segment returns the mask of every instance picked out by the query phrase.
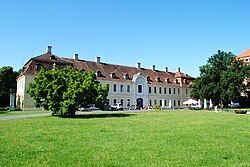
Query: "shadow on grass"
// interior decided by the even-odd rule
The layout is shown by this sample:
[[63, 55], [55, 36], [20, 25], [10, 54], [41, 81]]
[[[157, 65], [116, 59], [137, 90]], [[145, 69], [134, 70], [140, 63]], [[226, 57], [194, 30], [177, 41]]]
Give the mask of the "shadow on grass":
[[10, 115], [9, 111], [0, 111], [0, 114], [5, 114], [9, 113]]
[[101, 118], [116, 118], [125, 117], [134, 116], [137, 114], [131, 114], [119, 113], [115, 113], [103, 114], [99, 113], [101, 114], [86, 114], [71, 116], [72, 117], [68, 116], [59, 116], [57, 117], [64, 118], [79, 119], [86, 119]]

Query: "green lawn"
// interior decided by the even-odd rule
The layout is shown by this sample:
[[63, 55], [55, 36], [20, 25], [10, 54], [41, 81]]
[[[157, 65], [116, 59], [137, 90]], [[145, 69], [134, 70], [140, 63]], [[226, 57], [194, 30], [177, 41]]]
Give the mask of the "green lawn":
[[31, 114], [46, 113], [50, 112], [51, 111], [41, 110], [38, 110], [34, 111], [0, 111], [0, 116], [5, 116], [18, 115]]
[[107, 166], [210, 166], [240, 166], [245, 167], [250, 166], [250, 115], [237, 115], [232, 112], [223, 112], [217, 113], [206, 111], [184, 111], [172, 110], [170, 111], [163, 111], [139, 113], [107, 114], [84, 116], [79, 116], [73, 119], [71, 118], [45, 117], [3, 121], [0, 122], [0, 140], [1, 144], [0, 151], [0, 166]]

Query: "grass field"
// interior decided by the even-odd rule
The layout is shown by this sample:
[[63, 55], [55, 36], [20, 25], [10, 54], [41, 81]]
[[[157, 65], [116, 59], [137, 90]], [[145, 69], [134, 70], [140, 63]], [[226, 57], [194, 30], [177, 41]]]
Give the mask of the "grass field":
[[0, 151], [0, 166], [107, 166], [210, 166], [241, 166], [243, 167], [250, 166], [250, 115], [237, 115], [232, 112], [223, 112], [217, 113], [206, 111], [184, 111], [173, 110], [169, 111], [160, 111], [140, 113], [107, 114], [83, 116], [79, 116], [75, 118], [43, 117], [4, 121], [0, 121], [0, 140], [1, 144]]

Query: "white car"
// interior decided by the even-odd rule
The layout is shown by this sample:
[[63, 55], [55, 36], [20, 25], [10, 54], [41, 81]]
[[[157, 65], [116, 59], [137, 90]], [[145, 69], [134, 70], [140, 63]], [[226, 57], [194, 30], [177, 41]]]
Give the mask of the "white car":
[[119, 110], [123, 110], [123, 105], [120, 103], [116, 103], [115, 105], [111, 106], [111, 110], [114, 110], [118, 111]]

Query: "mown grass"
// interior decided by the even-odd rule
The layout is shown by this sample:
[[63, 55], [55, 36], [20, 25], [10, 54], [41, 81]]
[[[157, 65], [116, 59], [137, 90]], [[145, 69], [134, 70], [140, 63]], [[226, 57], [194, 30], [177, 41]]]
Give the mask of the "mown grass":
[[34, 110], [30, 111], [0, 111], [0, 116], [6, 116], [17, 115], [32, 114], [44, 113], [48, 113], [51, 111], [43, 110]]
[[106, 114], [101, 115], [79, 116], [75, 118], [44, 117], [5, 121], [0, 121], [0, 139], [1, 143], [0, 152], [0, 166], [210, 166], [250, 166], [250, 115], [237, 115], [231, 112], [223, 112], [217, 113], [205, 111], [184, 111], [172, 110], [170, 111], [163, 111], [140, 113]]

